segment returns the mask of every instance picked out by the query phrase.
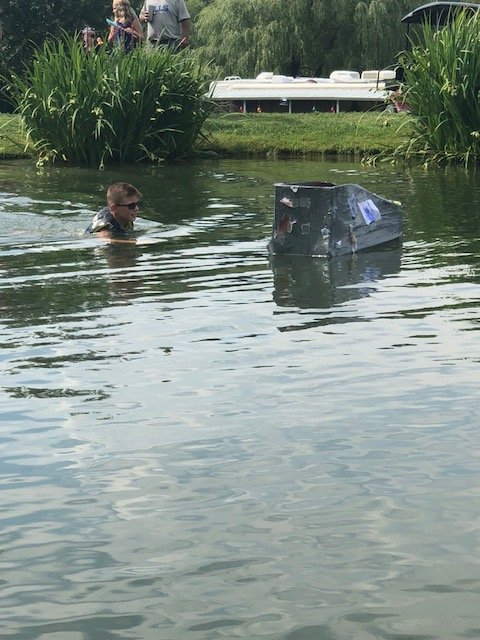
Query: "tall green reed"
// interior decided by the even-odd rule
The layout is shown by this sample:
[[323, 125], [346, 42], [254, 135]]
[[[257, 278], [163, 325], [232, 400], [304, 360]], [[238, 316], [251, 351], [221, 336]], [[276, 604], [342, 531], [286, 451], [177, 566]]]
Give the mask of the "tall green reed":
[[184, 156], [191, 151], [205, 121], [212, 109], [212, 103], [205, 98], [207, 87], [206, 69], [186, 50], [175, 55], [170, 49], [152, 50], [142, 46], [129, 54], [101, 47], [98, 52], [86, 54], [78, 39], [66, 34], [60, 39], [48, 41], [36, 51], [31, 65], [23, 75], [14, 74], [10, 81], [10, 92], [16, 111], [24, 118], [28, 138], [39, 152], [39, 162], [59, 160], [77, 164], [101, 167], [110, 163], [126, 163], [144, 161], [160, 161]]
[[423, 25], [419, 39], [412, 43], [412, 50], [403, 54], [401, 62], [405, 70], [405, 98], [413, 115], [413, 136], [408, 145], [400, 151], [408, 157], [422, 157], [427, 161], [453, 161], [468, 164], [480, 161], [480, 13], [473, 14], [460, 12], [450, 24], [438, 31], [428, 24]]

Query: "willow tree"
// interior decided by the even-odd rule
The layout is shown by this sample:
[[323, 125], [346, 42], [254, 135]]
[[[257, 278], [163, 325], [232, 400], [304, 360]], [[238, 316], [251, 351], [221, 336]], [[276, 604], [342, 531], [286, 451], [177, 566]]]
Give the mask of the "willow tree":
[[353, 20], [355, 5], [351, 0], [312, 0], [312, 22], [315, 26], [316, 36], [313, 41], [307, 63], [312, 67], [312, 72], [316, 75], [326, 75], [334, 69], [356, 69], [360, 63], [358, 58], [357, 41]]
[[217, 68], [225, 74], [243, 74], [247, 71], [255, 68], [256, 51], [255, 44], [255, 33], [256, 21], [246, 5], [252, 0], [225, 0], [225, 6], [223, 11], [221, 5], [213, 3], [204, 8], [200, 14], [196, 23], [195, 41], [204, 59], [212, 60]]
[[392, 63], [392, 54], [399, 52], [406, 44], [406, 35], [404, 30], [400, 28], [402, 16], [418, 5], [417, 1], [400, 2], [396, 0], [372, 0], [368, 2], [358, 2], [355, 9], [354, 20], [356, 29], [359, 49], [361, 53], [363, 65], [370, 68], [378, 68]]
[[401, 24], [401, 18], [418, 4], [418, 0], [365, 0], [361, 1], [343, 0], [312, 0], [313, 22], [316, 26], [317, 36], [308, 58], [308, 65], [315, 65], [317, 75], [327, 75], [331, 70], [340, 68], [358, 70], [369, 68], [381, 68], [394, 64], [397, 53], [405, 46], [405, 31]]
[[394, 63], [396, 53], [404, 46], [404, 32], [400, 23], [401, 16], [418, 4], [418, 0], [293, 0], [287, 3], [283, 0], [214, 0], [201, 11], [194, 27], [196, 42], [201, 56], [213, 60], [219, 70], [219, 75], [238, 74], [244, 76], [251, 76], [263, 70], [294, 75], [325, 75], [334, 69], [344, 68], [360, 70], [367, 67], [382, 67]]
[[282, 0], [272, 0], [265, 2], [260, 2], [263, 6], [263, 26], [259, 30], [259, 36], [263, 41], [263, 68], [269, 70], [268, 61], [281, 61], [280, 71], [289, 75], [298, 75], [304, 71], [305, 62], [311, 40], [314, 36], [315, 30], [313, 24], [310, 29], [312, 15], [309, 3], [302, 0], [291, 0], [287, 3]]
[[[209, 4], [211, 0], [187, 0], [188, 10], [191, 16], [192, 20], [195, 20], [199, 13]], [[139, 9], [142, 4], [142, 0], [139, 1], [141, 2], [137, 2]]]
[[290, 0], [289, 4], [281, 0], [222, 0], [212, 2], [201, 11], [195, 24], [195, 42], [201, 57], [213, 61], [223, 75], [239, 74], [244, 76], [256, 74], [263, 70], [273, 71], [279, 73], [292, 73], [296, 74], [300, 71], [305, 55], [305, 25], [309, 24], [311, 15], [310, 5], [303, 0]]

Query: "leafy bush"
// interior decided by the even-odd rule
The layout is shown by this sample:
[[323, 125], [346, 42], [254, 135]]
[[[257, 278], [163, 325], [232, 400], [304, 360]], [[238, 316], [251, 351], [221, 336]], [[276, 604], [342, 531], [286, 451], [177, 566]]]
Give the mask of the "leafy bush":
[[48, 41], [35, 52], [33, 62], [25, 75], [14, 74], [10, 90], [16, 110], [25, 120], [28, 138], [39, 152], [41, 161], [61, 160], [77, 164], [100, 166], [116, 162], [158, 161], [183, 156], [191, 150], [204, 122], [211, 110], [211, 104], [204, 96], [206, 89], [206, 71], [186, 50], [176, 54], [167, 49], [156, 50], [140, 47], [128, 55], [102, 46], [97, 53], [85, 54], [80, 40], [65, 34], [61, 39]]
[[438, 31], [428, 24], [423, 25], [419, 43], [413, 46], [411, 51], [403, 55], [402, 64], [405, 70], [405, 98], [412, 112], [414, 131], [412, 139], [406, 150], [406, 156], [422, 155], [429, 159], [462, 161], [467, 164], [480, 160], [480, 12], [473, 15], [461, 11], [451, 24]]

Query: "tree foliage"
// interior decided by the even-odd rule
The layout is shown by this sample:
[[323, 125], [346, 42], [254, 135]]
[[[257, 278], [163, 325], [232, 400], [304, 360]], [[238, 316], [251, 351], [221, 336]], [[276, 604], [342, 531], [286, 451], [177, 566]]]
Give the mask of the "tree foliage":
[[107, 30], [104, 18], [111, 17], [111, 0], [79, 0], [73, 3], [62, 0], [45, 0], [40, 4], [32, 4], [31, 0], [2, 0], [0, 18], [3, 24], [4, 37], [0, 42], [0, 76], [7, 77], [14, 72], [21, 72], [25, 66], [31, 61], [34, 50], [44, 42], [50, 35], [57, 36], [64, 30], [73, 33], [88, 25], [97, 29], [101, 35], [106, 34]]
[[111, 0], [78, 0], [74, 3], [69, 3], [62, 0], [45, 0], [39, 5], [32, 5], [31, 0], [2, 0], [1, 18], [4, 29], [4, 38], [2, 42], [2, 50], [12, 63], [19, 53], [22, 58], [22, 50], [31, 50], [32, 46], [41, 45], [49, 35], [57, 35], [63, 30], [74, 32], [88, 25], [106, 33], [107, 29], [105, 18], [110, 17], [112, 12], [111, 5]]
[[418, 0], [292, 0], [287, 3], [282, 0], [213, 0], [199, 14], [195, 26], [195, 42], [201, 56], [214, 62], [220, 75], [236, 74], [247, 77], [265, 70], [292, 75], [324, 75], [335, 69], [344, 68], [360, 70], [366, 68], [379, 68], [393, 64], [396, 54], [405, 46], [405, 31], [401, 25], [400, 18], [418, 4]]

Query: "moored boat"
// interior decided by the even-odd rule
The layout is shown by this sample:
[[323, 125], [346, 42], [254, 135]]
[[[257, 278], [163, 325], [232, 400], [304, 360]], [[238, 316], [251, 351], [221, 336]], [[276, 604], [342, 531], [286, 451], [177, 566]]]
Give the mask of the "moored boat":
[[333, 71], [328, 78], [306, 77], [294, 77], [264, 72], [251, 79], [243, 79], [238, 76], [230, 76], [220, 81], [211, 82], [209, 93], [210, 98], [216, 101], [227, 103], [233, 108], [244, 112], [257, 110], [259, 106], [264, 110], [277, 110], [281, 107], [289, 112], [306, 109], [306, 105], [319, 110], [331, 110], [332, 104], [335, 111], [349, 110], [353, 104], [362, 103], [368, 104], [385, 102], [390, 92], [390, 86], [395, 80], [395, 70], [390, 69], [364, 71], [360, 74], [356, 71], [341, 70]]

